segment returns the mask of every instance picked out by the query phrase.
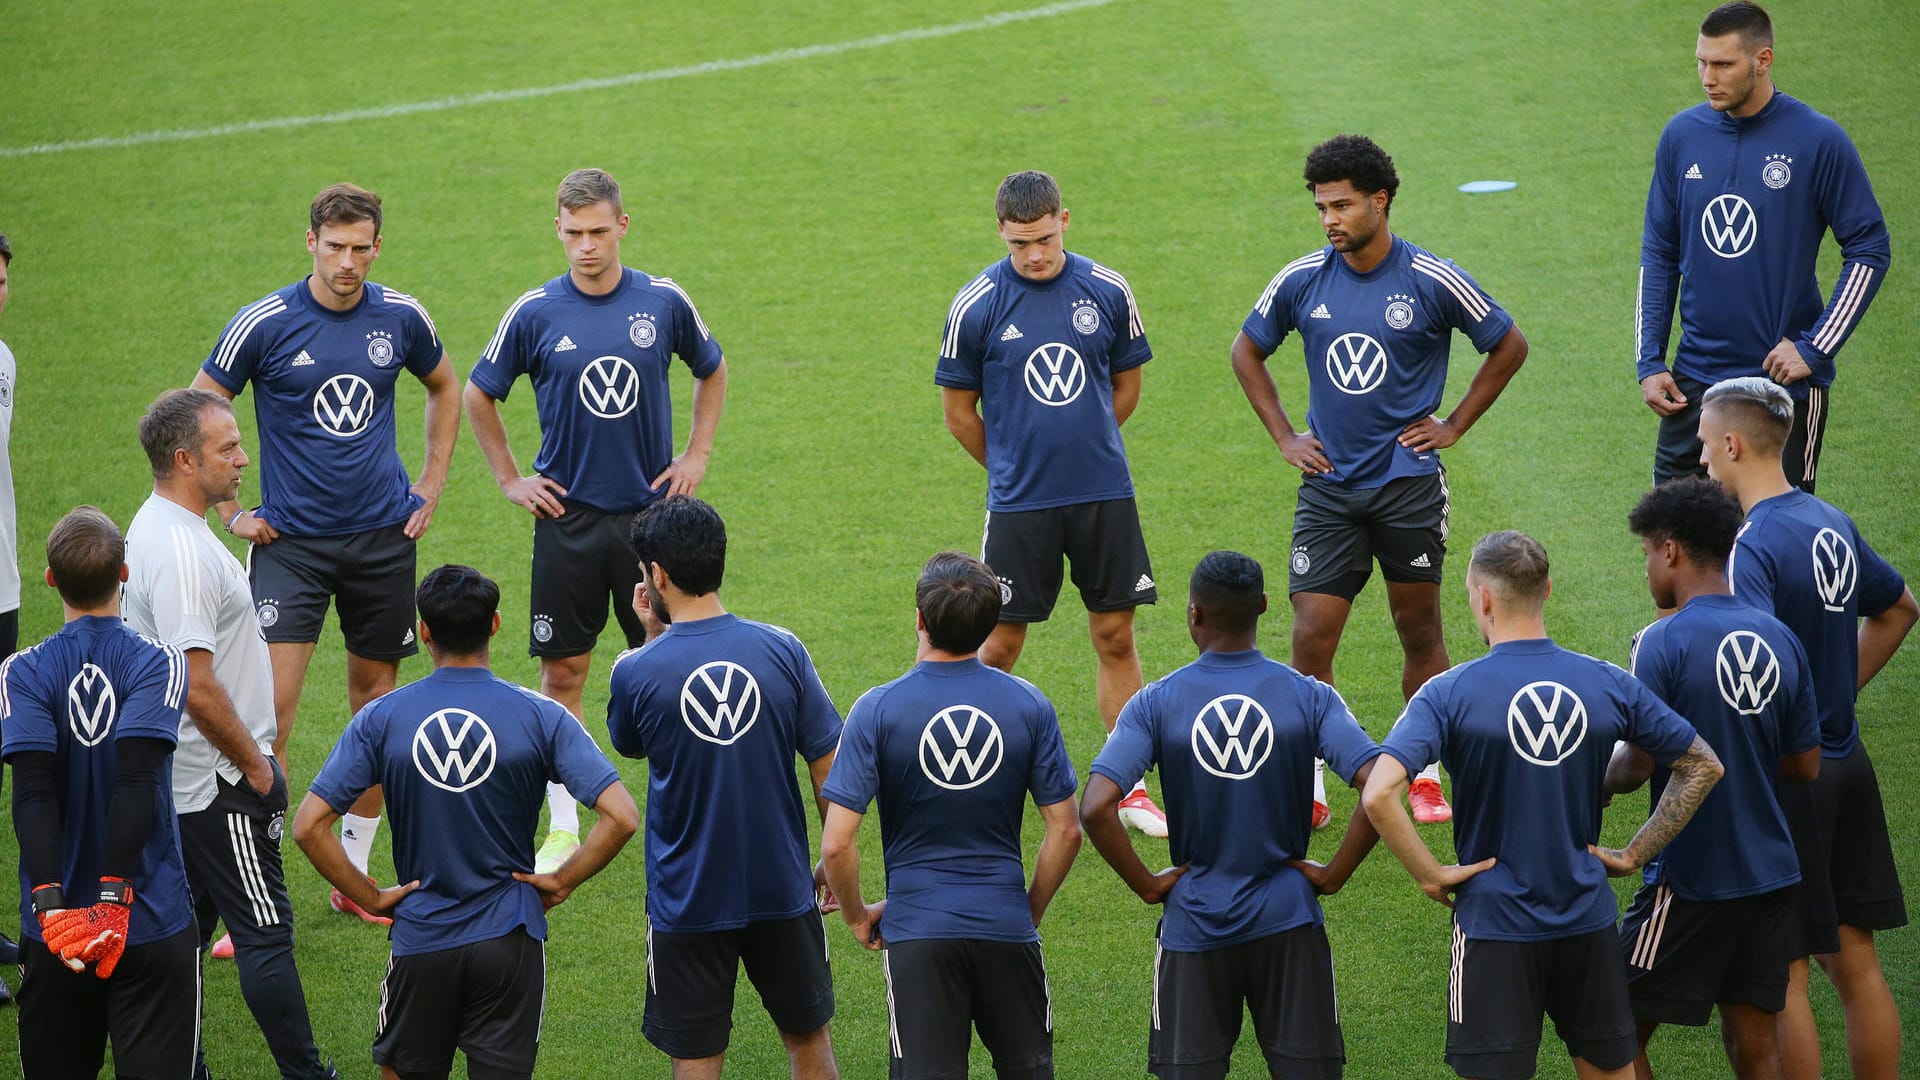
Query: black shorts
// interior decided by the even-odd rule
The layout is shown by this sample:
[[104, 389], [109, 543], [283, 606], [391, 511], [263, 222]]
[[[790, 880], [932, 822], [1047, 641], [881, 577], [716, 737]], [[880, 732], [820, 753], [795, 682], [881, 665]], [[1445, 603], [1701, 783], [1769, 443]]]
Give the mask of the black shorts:
[[1061, 589], [1064, 557], [1071, 566], [1071, 579], [1089, 612], [1119, 611], [1157, 602], [1157, 592], [1134, 498], [1066, 505], [1033, 511], [988, 512], [983, 535], [983, 559], [1001, 582], [1003, 604], [999, 621], [1025, 623], [1046, 621]]
[[277, 805], [220, 776], [214, 802], [205, 810], [179, 815], [181, 845], [203, 945], [210, 943], [216, 922], [224, 923], [237, 948], [293, 947], [293, 914], [282, 867], [281, 844], [285, 826], [285, 777], [279, 778]]
[[1525, 942], [1472, 939], [1454, 925], [1445, 1060], [1460, 1076], [1496, 1080], [1524, 1080], [1535, 1076], [1543, 1017], [1552, 1017], [1557, 1034], [1571, 1054], [1605, 1070], [1619, 1069], [1632, 1062], [1638, 1051], [1635, 1022], [1628, 996], [1625, 968], [1616, 931], [1610, 927], [1567, 938]]
[[570, 657], [590, 653], [607, 621], [609, 602], [630, 649], [645, 641], [645, 628], [632, 607], [636, 587], [643, 576], [627, 535], [636, 513], [606, 513], [575, 502], [566, 502], [563, 516], [535, 520], [530, 598], [529, 654], [536, 657]]
[[373, 1062], [402, 1072], [447, 1076], [457, 1047], [470, 1063], [485, 1065], [497, 1073], [532, 1075], [540, 1036], [545, 993], [545, 945], [521, 927], [504, 936], [431, 953], [391, 957], [381, 988], [372, 1051]]
[[272, 543], [250, 547], [248, 565], [257, 612], [265, 639], [270, 643], [317, 643], [330, 599], [337, 603], [341, 632], [348, 652], [372, 660], [397, 660], [416, 654], [414, 597], [416, 545], [399, 524], [349, 535], [324, 537], [297, 537], [284, 534]]
[[883, 956], [889, 1023], [889, 1080], [967, 1080], [968, 1053], [976, 1026], [1000, 1080], [1050, 1080], [1054, 1075], [1052, 1053], [1052, 1008], [1040, 944], [958, 939], [935, 939], [888, 943]]
[[1706, 1025], [1716, 1004], [1745, 1004], [1767, 1012], [1778, 1012], [1784, 1007], [1789, 965], [1793, 957], [1798, 925], [1794, 886], [1756, 895], [1716, 901], [1693, 901], [1675, 896], [1669, 886], [1642, 886], [1626, 912], [1619, 929], [1619, 945], [1627, 964], [1628, 989], [1635, 1019], [1642, 1024]]
[[[1699, 460], [1703, 449], [1698, 438], [1699, 409], [1704, 394], [1710, 385], [1675, 372], [1673, 381], [1689, 402], [1680, 412], [1660, 418], [1653, 474], [1654, 486], [1677, 477], [1707, 474]], [[1782, 464], [1788, 481], [1810, 494], [1815, 491], [1817, 469], [1823, 445], [1831, 388], [1809, 385], [1807, 397], [1795, 400], [1794, 422], [1782, 451]]]
[[1289, 594], [1309, 592], [1354, 599], [1366, 584], [1376, 558], [1387, 581], [1399, 583], [1438, 583], [1441, 579], [1448, 535], [1449, 494], [1443, 470], [1429, 475], [1397, 478], [1378, 488], [1355, 489], [1314, 479], [1301, 482], [1296, 507], [1289, 564]]
[[18, 650], [18, 620], [19, 612], [17, 608], [0, 614], [0, 659], [10, 656]]
[[1877, 932], [1907, 925], [1907, 916], [1877, 778], [1864, 744], [1857, 744], [1848, 755], [1838, 758], [1822, 757], [1819, 776], [1812, 784], [1780, 784], [1781, 800], [1800, 861], [1800, 937], [1795, 957], [1838, 952], [1841, 924]]
[[742, 962], [770, 1017], [781, 1032], [795, 1036], [815, 1031], [832, 1019], [834, 996], [822, 916], [809, 912], [793, 919], [759, 921], [738, 929], [694, 934], [647, 933], [647, 981], [642, 1034], [657, 1048], [675, 1059], [698, 1059], [723, 1054], [729, 1042], [737, 974]]
[[126, 949], [112, 977], [102, 981], [93, 972], [73, 973], [39, 941], [25, 937], [20, 943], [24, 977], [16, 995], [19, 1011], [19, 1058], [26, 1077], [96, 1077], [102, 1069], [105, 1049], [111, 1041], [116, 1076], [130, 1080], [184, 1080], [194, 1071], [199, 1029], [200, 992], [196, 929], [191, 926], [166, 938]]
[[1245, 943], [1203, 952], [1175, 952], [1156, 947], [1149, 1039], [1149, 1073], [1164, 1080], [1218, 1080], [1229, 1075], [1232, 1051], [1240, 1033], [1243, 1001], [1251, 1016], [1268, 1071], [1277, 1078], [1339, 1078], [1343, 1072], [1345, 1056], [1330, 948], [1323, 926], [1305, 925]]

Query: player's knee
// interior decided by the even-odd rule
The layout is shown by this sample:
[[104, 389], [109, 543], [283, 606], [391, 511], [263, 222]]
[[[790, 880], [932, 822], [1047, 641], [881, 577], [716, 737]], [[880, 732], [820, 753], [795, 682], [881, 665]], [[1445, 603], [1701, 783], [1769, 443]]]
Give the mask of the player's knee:
[[1122, 619], [1105, 619], [1096, 621], [1089, 631], [1096, 652], [1105, 660], [1120, 661], [1132, 658], [1136, 651], [1134, 628], [1132, 618]]

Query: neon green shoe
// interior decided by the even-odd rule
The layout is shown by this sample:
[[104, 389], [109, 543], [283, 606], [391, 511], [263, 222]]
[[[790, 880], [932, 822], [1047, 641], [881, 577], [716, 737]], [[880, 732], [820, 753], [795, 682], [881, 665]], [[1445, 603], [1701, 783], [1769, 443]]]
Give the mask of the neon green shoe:
[[549, 874], [554, 872], [581, 846], [576, 833], [563, 830], [552, 830], [545, 841], [537, 851], [534, 870], [538, 874]]

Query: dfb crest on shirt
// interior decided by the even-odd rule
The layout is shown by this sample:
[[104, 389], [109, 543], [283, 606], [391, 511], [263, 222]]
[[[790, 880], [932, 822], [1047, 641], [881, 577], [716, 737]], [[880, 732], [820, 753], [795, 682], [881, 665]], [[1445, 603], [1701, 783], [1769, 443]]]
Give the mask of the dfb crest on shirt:
[[279, 617], [279, 611], [277, 601], [270, 599], [260, 601], [257, 607], [257, 621], [262, 629], [268, 629], [277, 624]]
[[1055, 407], [1069, 405], [1082, 393], [1087, 381], [1086, 368], [1081, 355], [1072, 347], [1063, 343], [1050, 342], [1035, 348], [1026, 361], [1024, 372], [1025, 383], [1031, 395], [1042, 404]]
[[1405, 294], [1395, 294], [1388, 297], [1389, 302], [1385, 310], [1384, 318], [1389, 327], [1396, 330], [1405, 330], [1412, 324], [1414, 316], [1412, 305], [1413, 297]]
[[1090, 301], [1076, 304], [1073, 309], [1071, 319], [1074, 328], [1080, 335], [1090, 335], [1098, 331], [1100, 324], [1100, 317], [1097, 309]]
[[1557, 766], [1582, 744], [1588, 728], [1587, 710], [1583, 702], [1570, 688], [1554, 681], [1536, 681], [1523, 687], [1512, 697], [1507, 710], [1507, 723], [1511, 745], [1522, 758], [1536, 765]]
[[13, 401], [13, 386], [12, 377], [5, 375], [0, 375], [0, 409], [11, 408]]
[[1755, 715], [1761, 713], [1771, 701], [1781, 682], [1780, 666], [1776, 654], [1764, 639], [1754, 631], [1736, 630], [1726, 635], [1717, 647], [1715, 663], [1717, 687], [1724, 701], [1740, 715]]
[[1831, 528], [1822, 528], [1812, 542], [1812, 568], [1816, 590], [1826, 610], [1832, 612], [1842, 612], [1853, 596], [1857, 582], [1858, 562], [1854, 551], [1844, 537]]
[[74, 737], [83, 745], [91, 747], [100, 743], [110, 731], [117, 714], [117, 698], [115, 690], [104, 671], [91, 662], [84, 664], [79, 672], [70, 682], [67, 692], [67, 709], [70, 729]]
[[1726, 193], [1712, 199], [1702, 211], [1701, 222], [1702, 237], [1713, 252], [1723, 258], [1738, 258], [1750, 250], [1757, 239], [1757, 218], [1750, 204], [1741, 195]]
[[637, 347], [644, 349], [652, 347], [657, 339], [657, 329], [651, 317], [641, 314], [630, 317], [629, 333], [630, 338]]
[[497, 743], [488, 725], [477, 714], [455, 707], [448, 707], [435, 712], [421, 722], [412, 740], [412, 756], [418, 772], [434, 786], [453, 793], [465, 792], [488, 779], [497, 762]]
[[1326, 349], [1326, 371], [1334, 386], [1343, 392], [1352, 395], [1367, 394], [1381, 385], [1388, 367], [1388, 358], [1384, 347], [1369, 335], [1357, 331], [1340, 335]]
[[625, 416], [636, 407], [639, 395], [639, 377], [632, 364], [622, 356], [605, 355], [595, 359], [584, 368], [579, 377], [578, 392], [580, 400], [594, 415], [606, 419], [617, 419]]
[[386, 331], [375, 331], [367, 334], [368, 346], [368, 358], [375, 366], [384, 368], [394, 363], [395, 355], [393, 343]]
[[731, 661], [717, 660], [702, 664], [685, 679], [680, 696], [680, 709], [683, 722], [700, 739], [724, 746], [733, 744], [753, 727], [761, 711], [762, 695], [754, 676], [740, 665]]
[[1766, 156], [1762, 170], [1762, 181], [1770, 189], [1778, 190], [1787, 186], [1791, 179], [1791, 158], [1783, 154], [1771, 154]]
[[1225, 694], [1207, 703], [1194, 718], [1190, 735], [1191, 748], [1196, 761], [1208, 773], [1228, 780], [1244, 780], [1254, 776], [1271, 754], [1275, 741], [1274, 727], [1267, 710], [1252, 698], [1242, 694]]
[[1004, 757], [1004, 740], [996, 723], [988, 713], [971, 705], [952, 705], [937, 712], [925, 726], [919, 741], [918, 756], [923, 773], [936, 785], [954, 791], [967, 790], [985, 782], [995, 774]]
[[324, 431], [338, 438], [355, 438], [367, 429], [374, 410], [374, 393], [371, 385], [357, 374], [341, 374], [328, 379], [314, 395], [313, 415]]

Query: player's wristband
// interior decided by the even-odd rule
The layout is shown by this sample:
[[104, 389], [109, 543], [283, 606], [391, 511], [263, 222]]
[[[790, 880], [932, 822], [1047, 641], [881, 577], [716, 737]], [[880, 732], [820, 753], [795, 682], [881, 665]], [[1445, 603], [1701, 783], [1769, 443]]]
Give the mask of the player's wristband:
[[233, 534], [233, 528], [239, 517], [249, 512], [244, 506], [228, 519], [225, 523], [225, 529], [229, 534]]
[[98, 903], [110, 903], [130, 908], [133, 902], [133, 890], [130, 880], [116, 877], [101, 877]]
[[49, 883], [34, 887], [31, 893], [32, 909], [37, 915], [53, 911], [65, 909], [67, 905], [62, 886], [57, 883]]

